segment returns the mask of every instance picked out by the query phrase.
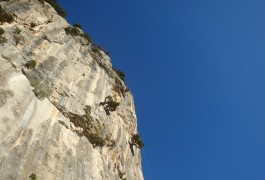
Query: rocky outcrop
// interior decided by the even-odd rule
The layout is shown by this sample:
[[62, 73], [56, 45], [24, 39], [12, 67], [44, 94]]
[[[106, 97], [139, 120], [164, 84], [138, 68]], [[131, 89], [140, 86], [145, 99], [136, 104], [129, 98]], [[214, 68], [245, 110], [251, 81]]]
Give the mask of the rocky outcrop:
[[134, 146], [130, 146], [131, 138], [137, 131], [135, 110], [132, 96], [119, 76], [113, 71], [110, 59], [100, 48], [92, 46], [86, 37], [82, 36], [82, 30], [78, 29], [81, 35], [74, 36], [66, 32], [65, 28], [71, 26], [47, 3], [42, 4], [39, 0], [11, 0], [9, 1], [0, 1], [0, 3], [4, 10], [14, 18], [12, 22], [3, 22], [0, 26], [5, 31], [1, 36], [7, 40], [0, 44], [0, 165], [1, 179], [9, 179], [22, 180], [29, 179], [29, 175], [36, 174], [37, 179], [65, 180], [116, 179], [139, 180], [143, 179], [141, 168], [140, 150]]

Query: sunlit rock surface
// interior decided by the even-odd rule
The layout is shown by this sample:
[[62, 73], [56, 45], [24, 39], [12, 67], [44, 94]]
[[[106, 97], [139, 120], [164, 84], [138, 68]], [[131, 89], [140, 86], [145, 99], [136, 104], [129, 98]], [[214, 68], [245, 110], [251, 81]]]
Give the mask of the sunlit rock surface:
[[[108, 180], [124, 179], [131, 180], [143, 180], [141, 164], [140, 150], [134, 146], [132, 150], [129, 143], [132, 135], [137, 133], [136, 118], [133, 97], [123, 82], [113, 70], [109, 57], [100, 49], [96, 52], [92, 50], [92, 46], [87, 40], [80, 36], [66, 35], [65, 28], [69, 26], [65, 19], [58, 15], [52, 7], [47, 3], [43, 5], [37, 0], [0, 1], [0, 3], [7, 12], [13, 15], [14, 19], [12, 23], [3, 23], [0, 27], [4, 29], [7, 42], [0, 45], [0, 173], [0, 179], [26, 180], [34, 172], [39, 180], [57, 179], [66, 180]], [[102, 104], [107, 97], [111, 97], [113, 102], [120, 103], [114, 111], [107, 112]], [[27, 68], [26, 65], [31, 59], [37, 63], [34, 68]], [[20, 33], [16, 32], [16, 28], [21, 29]], [[98, 139], [105, 142], [97, 142]]]

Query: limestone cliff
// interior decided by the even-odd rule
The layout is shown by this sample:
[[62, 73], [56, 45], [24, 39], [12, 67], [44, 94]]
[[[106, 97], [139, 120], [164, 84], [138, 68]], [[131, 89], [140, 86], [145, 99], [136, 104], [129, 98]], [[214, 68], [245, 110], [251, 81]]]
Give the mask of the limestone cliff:
[[[117, 180], [115, 179], [139, 180], [143, 179], [141, 164], [140, 150], [132, 139], [133, 135], [137, 134], [136, 119], [133, 97], [117, 73], [113, 70], [109, 57], [98, 47], [92, 45], [79, 27], [72, 29], [65, 19], [60, 16], [48, 3], [36, 0], [1, 0], [0, 3], [2, 12], [1, 16], [8, 15], [6, 19], [0, 21], [0, 26], [4, 31], [0, 32], [0, 158], [0, 179], [26, 180], [31, 175], [36, 174], [38, 180]], [[78, 34], [73, 34], [71, 30], [75, 30]]]

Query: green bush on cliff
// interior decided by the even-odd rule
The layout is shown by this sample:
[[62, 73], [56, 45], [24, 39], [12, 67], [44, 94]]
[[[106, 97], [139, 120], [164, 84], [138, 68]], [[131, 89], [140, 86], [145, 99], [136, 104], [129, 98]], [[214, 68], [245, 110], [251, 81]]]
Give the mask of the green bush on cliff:
[[33, 173], [28, 177], [32, 180], [37, 180], [37, 177], [35, 173]]
[[4, 34], [5, 33], [4, 29], [0, 27], [0, 36]]
[[18, 35], [19, 34], [21, 33], [21, 29], [19, 27], [15, 27], [15, 30], [14, 28], [13, 33]]
[[74, 26], [75, 27], [69, 26], [65, 28], [65, 31], [67, 35], [76, 36], [80, 36], [84, 38], [90, 43], [92, 42], [92, 38], [86, 33], [82, 33], [80, 30], [81, 28]]
[[113, 69], [123, 82], [124, 80], [125, 82], [125, 73], [122, 71], [118, 69], [113, 68]]
[[82, 34], [82, 36], [83, 37], [90, 43], [92, 42], [92, 38], [86, 33]]
[[4, 36], [0, 36], [0, 44], [3, 44], [7, 42], [7, 40]]
[[107, 115], [110, 115], [110, 112], [116, 111], [117, 107], [121, 104], [118, 102], [114, 101], [112, 97], [111, 96], [107, 96], [105, 99], [105, 101], [100, 103], [99, 105], [103, 106], [104, 109]]
[[110, 51], [105, 52], [105, 51], [101, 46], [94, 44], [93, 45], [91, 51], [95, 54], [100, 55], [98, 56], [102, 56], [101, 52], [99, 51], [102, 51], [107, 55], [109, 56], [110, 55]]
[[29, 60], [25, 65], [26, 68], [29, 69], [33, 69], [36, 65], [36, 61], [32, 60]]
[[81, 35], [81, 34], [79, 29], [75, 27], [69, 26], [70, 27], [66, 27], [65, 30], [66, 34], [69, 35], [73, 36], [77, 36]]
[[[49, 3], [56, 11], [60, 16], [65, 17], [66, 17], [66, 13], [63, 9], [57, 2], [56, 0], [45, 0], [45, 2]], [[38, 1], [43, 2], [41, 0]]]
[[1, 5], [0, 6], [0, 23], [4, 23], [5, 22], [10, 23], [14, 20], [13, 16], [5, 11]]
[[74, 22], [73, 27], [78, 27], [76, 28], [82, 29], [82, 26], [80, 24], [76, 23], [75, 24]]
[[0, 27], [0, 44], [3, 44], [7, 42], [7, 39], [2, 35], [5, 33], [4, 29]]

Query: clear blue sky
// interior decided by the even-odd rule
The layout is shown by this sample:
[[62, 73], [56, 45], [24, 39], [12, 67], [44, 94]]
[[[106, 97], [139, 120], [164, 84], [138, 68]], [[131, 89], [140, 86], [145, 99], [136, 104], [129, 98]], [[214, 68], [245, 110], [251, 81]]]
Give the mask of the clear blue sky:
[[114, 67], [122, 69], [126, 74], [126, 82], [134, 95], [138, 120], [138, 129], [145, 143], [142, 153], [144, 175], [146, 180], [265, 180], [265, 9], [265, 0], [130, 0], [72, 1], [58, 1], [65, 8], [68, 14], [67, 19], [72, 23], [77, 22], [82, 24], [84, 30], [90, 34], [95, 42], [111, 52], [111, 57]]

